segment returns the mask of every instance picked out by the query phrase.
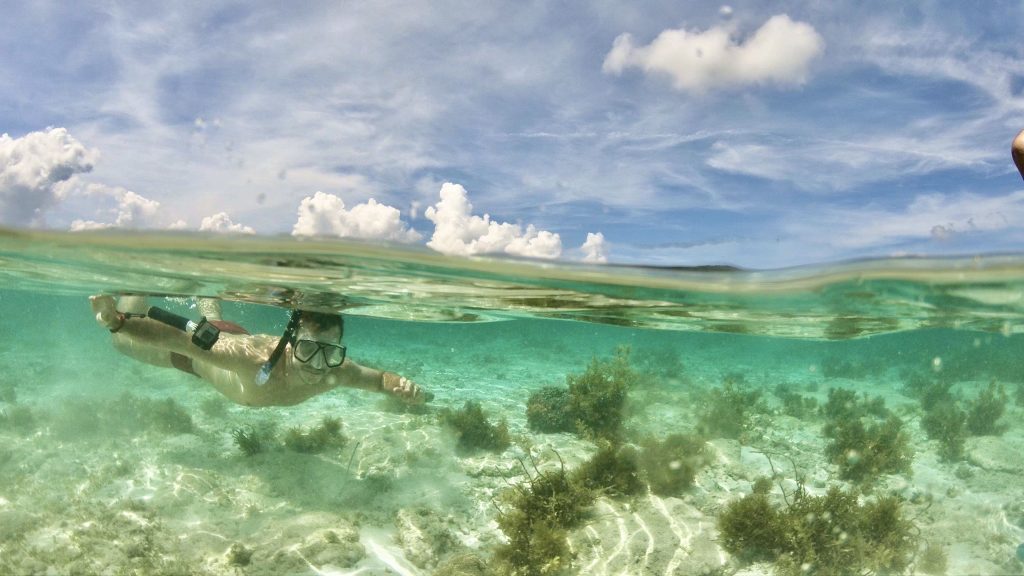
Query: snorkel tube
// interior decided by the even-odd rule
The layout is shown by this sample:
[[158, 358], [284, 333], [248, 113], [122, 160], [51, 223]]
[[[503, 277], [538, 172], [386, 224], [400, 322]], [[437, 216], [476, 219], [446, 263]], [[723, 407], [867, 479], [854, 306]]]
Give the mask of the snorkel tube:
[[272, 353], [268, 359], [261, 367], [256, 376], [255, 380], [256, 386], [262, 386], [268, 381], [271, 373], [284, 351], [288, 343], [293, 337], [301, 315], [301, 310], [293, 310], [289, 321], [285, 330]]

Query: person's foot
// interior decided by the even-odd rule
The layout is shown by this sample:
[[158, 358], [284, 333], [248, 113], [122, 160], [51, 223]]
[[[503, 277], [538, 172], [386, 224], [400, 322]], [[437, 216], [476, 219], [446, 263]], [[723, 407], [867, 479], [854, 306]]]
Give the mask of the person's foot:
[[213, 320], [219, 321], [223, 320], [220, 301], [215, 298], [199, 297], [196, 302], [196, 306], [202, 316], [212, 321]]
[[384, 372], [382, 379], [382, 388], [384, 392], [393, 396], [409, 404], [419, 404], [431, 401], [435, 395], [423, 390], [411, 380], [392, 372]]
[[98, 324], [107, 329], [115, 329], [123, 321], [116, 307], [116, 303], [113, 297], [108, 295], [96, 295], [90, 297], [90, 303]]

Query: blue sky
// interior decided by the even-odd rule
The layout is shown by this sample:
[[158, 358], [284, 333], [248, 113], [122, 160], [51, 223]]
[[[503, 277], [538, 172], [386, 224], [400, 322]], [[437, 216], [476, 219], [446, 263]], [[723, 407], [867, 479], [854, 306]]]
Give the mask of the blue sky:
[[1024, 125], [1024, 2], [1014, 1], [893, 3], [808, 1], [707, 3], [659, 2], [434, 2], [236, 2], [116, 3], [4, 2], [0, 31], [0, 169], [0, 224], [61, 229], [109, 226], [376, 237], [422, 243], [453, 254], [503, 251], [521, 255], [674, 265], [723, 263], [769, 268], [868, 256], [1019, 251], [1024, 245], [1024, 185], [1010, 162], [1009, 142]]

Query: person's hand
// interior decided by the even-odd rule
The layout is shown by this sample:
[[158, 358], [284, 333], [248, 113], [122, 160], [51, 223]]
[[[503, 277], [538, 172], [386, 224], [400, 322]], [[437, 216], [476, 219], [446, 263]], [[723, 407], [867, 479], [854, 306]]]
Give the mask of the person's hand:
[[411, 380], [393, 372], [384, 372], [382, 378], [382, 388], [384, 392], [393, 396], [409, 404], [421, 404], [430, 401], [434, 395], [423, 390]]
[[123, 321], [119, 313], [116, 308], [116, 303], [113, 297], [108, 295], [96, 295], [90, 297], [90, 303], [97, 322], [101, 326], [110, 330], [116, 329]]

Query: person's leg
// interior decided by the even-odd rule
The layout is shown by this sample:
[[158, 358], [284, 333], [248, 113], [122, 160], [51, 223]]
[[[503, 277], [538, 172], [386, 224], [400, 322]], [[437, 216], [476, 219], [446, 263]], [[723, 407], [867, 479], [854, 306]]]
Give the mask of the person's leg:
[[[167, 350], [154, 348], [149, 346], [141, 345], [126, 335], [120, 334], [114, 337], [113, 342], [115, 349], [136, 360], [159, 367], [173, 367], [170, 355]], [[149, 308], [148, 298], [143, 295], [126, 295], [118, 298], [117, 309], [121, 312], [135, 314], [145, 314]]]
[[149, 306], [147, 297], [143, 295], [126, 295], [120, 297], [118, 300], [117, 309], [121, 312], [136, 314], [143, 314], [148, 310]]
[[172, 362], [171, 353], [167, 350], [139, 344], [129, 337], [119, 335], [115, 335], [113, 342], [114, 347], [120, 352], [138, 361], [160, 367], [175, 367]]

